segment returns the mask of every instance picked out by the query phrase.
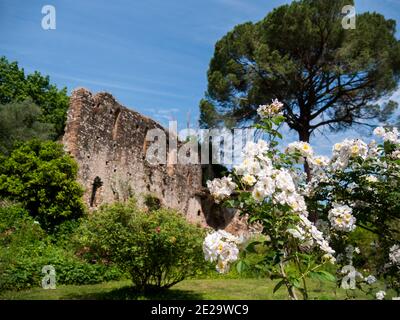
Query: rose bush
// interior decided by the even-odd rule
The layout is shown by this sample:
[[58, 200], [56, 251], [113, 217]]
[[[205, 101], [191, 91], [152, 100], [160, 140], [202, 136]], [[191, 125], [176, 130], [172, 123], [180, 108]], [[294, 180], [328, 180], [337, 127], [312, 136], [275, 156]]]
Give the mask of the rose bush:
[[[330, 222], [329, 233], [335, 250], [341, 253], [337, 256], [339, 266], [349, 264], [349, 259], [345, 259], [346, 254], [353, 245], [362, 249], [358, 254], [362, 257], [357, 259], [362, 261], [355, 266], [366, 270], [385, 280], [385, 285], [400, 293], [400, 252], [399, 248], [400, 232], [400, 142], [398, 130], [379, 127], [374, 130], [374, 134], [380, 139], [381, 144], [373, 140], [368, 144], [359, 139], [353, 140], [346, 139], [342, 142], [333, 146], [332, 157], [324, 167], [315, 167], [313, 177], [309, 185], [309, 203], [318, 214], [320, 223]], [[361, 289], [361, 284], [367, 282], [368, 276], [364, 278], [358, 270], [357, 284]], [[350, 233], [357, 228], [363, 229], [363, 237], [356, 238]], [[366, 244], [364, 239], [373, 239]]]
[[[270, 141], [260, 140], [256, 143], [251, 142], [247, 144], [243, 153], [243, 159], [242, 163], [234, 167], [229, 176], [221, 179], [215, 179], [207, 183], [211, 194], [216, 201], [240, 210], [241, 214], [248, 214], [250, 223], [260, 223], [263, 227], [262, 233], [267, 237], [262, 241], [252, 242], [246, 246], [246, 252], [252, 252], [255, 245], [260, 244], [268, 246], [269, 250], [263, 262], [270, 277], [279, 280], [274, 291], [285, 285], [292, 300], [298, 297], [296, 290], [301, 292], [304, 298], [308, 297], [306, 278], [314, 276], [333, 280], [334, 276], [320, 268], [328, 262], [335, 263], [334, 251], [322, 234], [308, 218], [308, 212], [304, 196], [307, 180], [301, 169], [296, 164], [313, 155], [313, 150], [308, 143], [300, 142], [289, 145], [285, 152], [279, 151], [276, 147], [281, 136], [277, 128], [285, 119], [280, 112], [282, 106], [276, 99], [272, 104], [260, 106], [259, 113], [263, 121], [257, 127], [266, 131], [270, 136]], [[228, 270], [227, 265], [237, 258], [236, 246], [239, 241], [228, 234], [222, 235], [218, 230], [217, 233], [209, 235], [204, 243], [204, 251], [208, 260], [217, 261], [217, 270], [221, 272]], [[239, 269], [247, 267], [241, 262]], [[228, 239], [229, 246], [223, 238]]]
[[[367, 270], [386, 280], [386, 286], [399, 291], [400, 249], [399, 245], [400, 181], [400, 143], [397, 130], [376, 129], [375, 133], [384, 141], [380, 145], [373, 141], [369, 144], [357, 139], [353, 140], [347, 139], [333, 146], [332, 158], [315, 154], [313, 148], [306, 142], [291, 142], [283, 152], [278, 149], [278, 139], [282, 137], [278, 130], [285, 119], [281, 112], [282, 104], [275, 99], [270, 105], [260, 106], [258, 112], [262, 122], [255, 126], [268, 134], [269, 140], [248, 143], [244, 150], [242, 162], [233, 168], [227, 177], [206, 182], [215, 201], [236, 209], [249, 216], [249, 223], [260, 223], [265, 240], [261, 242], [244, 241], [221, 231], [208, 235], [202, 247], [207, 261], [216, 261], [218, 272], [227, 272], [229, 264], [238, 259], [238, 246], [244, 253], [253, 251], [255, 245], [260, 244], [268, 247], [263, 264], [270, 279], [279, 279], [274, 291], [285, 285], [291, 299], [297, 299], [300, 291], [304, 299], [308, 297], [306, 278], [312, 277], [341, 283], [341, 279], [348, 274], [342, 266], [353, 266], [353, 255], [364, 255], [364, 249], [360, 252], [364, 239], [357, 238], [360, 228], [373, 235], [375, 250], [365, 250], [370, 256], [356, 259], [361, 266], [368, 258], [374, 261]], [[357, 287], [361, 289], [374, 283], [376, 279], [372, 273], [365, 277], [359, 271], [351, 271]], [[336, 264], [336, 276], [326, 271], [326, 263]], [[238, 269], [247, 268], [243, 262], [237, 262]], [[301, 170], [301, 163], [309, 170], [307, 175]], [[379, 293], [379, 298], [386, 296]]]

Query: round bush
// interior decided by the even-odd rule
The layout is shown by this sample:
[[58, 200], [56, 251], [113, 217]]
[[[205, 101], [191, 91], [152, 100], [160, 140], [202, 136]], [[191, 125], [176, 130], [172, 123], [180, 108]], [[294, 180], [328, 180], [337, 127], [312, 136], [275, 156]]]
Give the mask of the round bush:
[[168, 288], [181, 281], [186, 277], [195, 275], [203, 269], [204, 263], [202, 256], [202, 239], [204, 235], [203, 230], [187, 222], [181, 215], [168, 209], [161, 209], [149, 212], [144, 212], [137, 208], [134, 202], [127, 204], [115, 204], [103, 207], [93, 213], [81, 227], [81, 233], [78, 238], [83, 248], [87, 248], [86, 258], [113, 262], [123, 270], [129, 273], [136, 288], [142, 290]]

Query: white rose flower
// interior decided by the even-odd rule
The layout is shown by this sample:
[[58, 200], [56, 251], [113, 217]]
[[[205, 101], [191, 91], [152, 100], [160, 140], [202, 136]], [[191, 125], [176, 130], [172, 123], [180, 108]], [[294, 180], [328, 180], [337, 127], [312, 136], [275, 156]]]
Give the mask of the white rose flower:
[[277, 170], [277, 173], [275, 177], [276, 184], [276, 187], [283, 191], [287, 191], [291, 193], [294, 192], [295, 192], [295, 185], [291, 176], [288, 171], [284, 169], [279, 169], [281, 170]]
[[394, 128], [390, 131], [386, 132], [386, 133], [383, 138], [384, 140], [395, 144], [399, 143], [399, 138], [398, 140], [399, 134], [398, 129], [396, 128]]
[[224, 260], [218, 260], [218, 262], [216, 266], [216, 269], [218, 272], [223, 274], [229, 272], [230, 267], [228, 262]]
[[370, 285], [376, 282], [377, 279], [372, 275], [370, 275], [364, 279], [365, 282]]
[[390, 249], [389, 255], [389, 259], [392, 264], [396, 265], [400, 264], [400, 249], [399, 245], [393, 245]]
[[349, 206], [345, 205], [341, 205], [334, 202], [333, 207], [329, 212], [328, 217], [330, 221], [332, 226], [335, 230], [347, 232], [353, 231], [356, 227], [355, 222], [356, 224], [356, 219], [352, 214], [352, 210]]
[[264, 193], [268, 196], [271, 196], [275, 191], [275, 182], [271, 177], [267, 176], [267, 177], [260, 178], [262, 179], [257, 183], [257, 187], [260, 188], [264, 189]]
[[296, 193], [294, 193], [287, 197], [286, 203], [291, 206], [292, 210], [296, 212], [302, 212], [307, 211], [307, 209], [305, 201], [303, 197]]
[[281, 112], [283, 105], [284, 104], [280, 102], [276, 99], [272, 101], [273, 102], [269, 105], [260, 105], [258, 109], [257, 108], [257, 112], [261, 118], [268, 118], [273, 116], [282, 114]]
[[207, 261], [213, 262], [217, 261], [216, 270], [221, 273], [225, 273], [229, 271], [229, 263], [233, 262], [237, 260], [239, 255], [239, 250], [237, 246], [243, 240], [223, 230], [219, 230], [212, 233], [208, 234], [204, 240], [203, 245], [203, 250], [206, 262]]
[[250, 186], [254, 185], [257, 180], [256, 179], [253, 175], [252, 175], [246, 174], [248, 175], [243, 176], [241, 180], [247, 185]]
[[334, 258], [331, 254], [326, 253], [328, 254], [323, 255], [322, 259], [331, 263], [331, 264], [335, 264], [336, 262], [335, 256]]
[[233, 182], [231, 177], [224, 177], [220, 179], [218, 179], [218, 178], [211, 181], [207, 181], [207, 186], [211, 194], [217, 203], [221, 202], [220, 201], [225, 199], [230, 196], [235, 189], [236, 189], [237, 185]]
[[394, 128], [386, 130], [382, 127], [377, 127], [373, 132], [375, 135], [381, 138], [385, 141], [391, 142], [392, 143], [397, 144], [400, 142], [399, 139], [399, 132], [397, 128]]
[[378, 127], [373, 130], [373, 134], [379, 137], [383, 137], [384, 136], [386, 132], [384, 128], [382, 127]]
[[352, 140], [346, 139], [340, 143], [335, 144], [332, 151], [333, 151], [332, 160], [332, 165], [335, 170], [342, 170], [348, 165], [350, 158], [355, 157], [362, 157], [364, 160], [368, 154], [368, 147], [366, 143], [359, 139], [354, 139]]
[[365, 179], [370, 183], [374, 183], [378, 182], [378, 180], [375, 176], [371, 175], [367, 175]]
[[396, 150], [392, 152], [391, 157], [395, 159], [400, 159], [400, 150]]
[[376, 299], [379, 300], [383, 300], [386, 295], [386, 292], [384, 291], [378, 291], [376, 294]]
[[301, 241], [305, 239], [305, 231], [298, 226], [294, 229], [288, 229], [287, 232], [291, 234], [294, 238], [301, 240]]
[[309, 164], [310, 162], [311, 166], [319, 168], [320, 167], [326, 167], [329, 163], [329, 158], [325, 156], [314, 156], [309, 159]]
[[260, 202], [264, 201], [264, 200], [267, 195], [264, 188], [261, 187], [257, 185], [256, 186], [253, 190], [252, 193], [253, 198], [258, 202]]
[[298, 141], [290, 143], [286, 149], [286, 153], [288, 154], [292, 154], [297, 152], [300, 153], [301, 156], [307, 158], [311, 158], [313, 155], [313, 150], [309, 143], [301, 141]]

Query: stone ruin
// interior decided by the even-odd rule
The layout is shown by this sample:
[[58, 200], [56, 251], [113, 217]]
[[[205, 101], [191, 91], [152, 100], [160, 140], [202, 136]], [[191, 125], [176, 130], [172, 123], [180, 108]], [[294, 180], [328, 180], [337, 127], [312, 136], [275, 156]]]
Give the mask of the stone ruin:
[[168, 138], [169, 133], [157, 122], [119, 104], [110, 93], [101, 93], [93, 94], [82, 87], [73, 91], [71, 95], [63, 143], [67, 152], [73, 156], [79, 165], [78, 180], [85, 189], [84, 200], [89, 209], [94, 209], [102, 204], [117, 201], [125, 201], [133, 196], [143, 205], [146, 195], [156, 196], [163, 206], [175, 209], [180, 212], [191, 222], [203, 226], [210, 226], [217, 229], [225, 229], [233, 233], [239, 233], [246, 228], [246, 224], [242, 219], [235, 216], [235, 212], [215, 204], [207, 191], [202, 185], [202, 166], [198, 164], [162, 164], [152, 165], [145, 159], [146, 149], [148, 145], [145, 138], [148, 130], [157, 128], [163, 130]]

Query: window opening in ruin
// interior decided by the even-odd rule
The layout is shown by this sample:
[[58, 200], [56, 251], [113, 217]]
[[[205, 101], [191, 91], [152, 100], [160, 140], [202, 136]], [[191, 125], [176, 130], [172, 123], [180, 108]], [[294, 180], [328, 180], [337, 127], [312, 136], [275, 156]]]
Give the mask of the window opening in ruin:
[[90, 201], [90, 207], [94, 207], [93, 206], [95, 202], [97, 190], [103, 185], [103, 183], [100, 178], [101, 177], [96, 176], [93, 182], [92, 187], [92, 191]]

